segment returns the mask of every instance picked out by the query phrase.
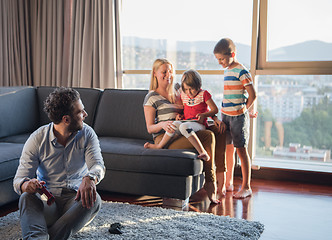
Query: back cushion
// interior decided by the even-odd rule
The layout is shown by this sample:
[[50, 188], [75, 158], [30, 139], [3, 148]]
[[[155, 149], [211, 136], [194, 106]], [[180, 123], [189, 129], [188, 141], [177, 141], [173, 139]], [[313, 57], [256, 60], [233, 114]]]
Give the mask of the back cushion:
[[143, 108], [144, 97], [149, 92], [146, 90], [131, 90], [109, 89], [105, 89], [100, 100], [95, 121], [94, 128], [98, 136], [122, 137], [129, 138], [144, 139], [151, 140], [152, 136], [147, 132]]
[[21, 88], [12, 92], [4, 93], [0, 95], [0, 111], [1, 115], [0, 120], [0, 138], [15, 135], [26, 133], [30, 133], [36, 129], [38, 125], [38, 120], [39, 116], [36, 93], [36, 89], [31, 87]]
[[[85, 121], [88, 125], [93, 126], [93, 124], [97, 107], [102, 91], [98, 89], [88, 88], [73, 88], [76, 90], [80, 93], [80, 96], [86, 111], [87, 111], [88, 115], [85, 120]], [[37, 92], [38, 90], [38, 97], [40, 117], [40, 125], [44, 125], [50, 122], [50, 121], [47, 115], [43, 110], [44, 104], [44, 102], [50, 93], [54, 91], [56, 87], [38, 87]]]

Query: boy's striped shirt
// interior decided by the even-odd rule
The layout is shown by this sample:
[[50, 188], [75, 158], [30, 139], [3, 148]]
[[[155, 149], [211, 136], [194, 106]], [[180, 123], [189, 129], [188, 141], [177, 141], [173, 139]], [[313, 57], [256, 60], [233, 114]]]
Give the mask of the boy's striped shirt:
[[237, 116], [243, 114], [246, 110], [247, 93], [244, 87], [252, 83], [252, 78], [248, 70], [241, 64], [239, 65], [232, 69], [226, 69], [224, 72], [224, 96], [222, 104], [221, 112], [227, 115], [233, 116]]

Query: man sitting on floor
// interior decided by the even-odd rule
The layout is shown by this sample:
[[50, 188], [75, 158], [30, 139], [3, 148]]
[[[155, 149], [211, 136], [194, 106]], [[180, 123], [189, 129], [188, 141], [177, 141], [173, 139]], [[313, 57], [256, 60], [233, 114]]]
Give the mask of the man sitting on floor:
[[[104, 177], [105, 169], [98, 138], [93, 129], [83, 122], [87, 115], [78, 92], [70, 88], [58, 88], [49, 95], [44, 104], [44, 110], [52, 122], [41, 127], [33, 133], [25, 143], [13, 184], [16, 192], [21, 195], [19, 202], [20, 217], [23, 239], [66, 239], [77, 232], [95, 217], [101, 206], [101, 199], [96, 190], [96, 186]], [[55, 196], [55, 203], [43, 201], [40, 195], [44, 186]]]

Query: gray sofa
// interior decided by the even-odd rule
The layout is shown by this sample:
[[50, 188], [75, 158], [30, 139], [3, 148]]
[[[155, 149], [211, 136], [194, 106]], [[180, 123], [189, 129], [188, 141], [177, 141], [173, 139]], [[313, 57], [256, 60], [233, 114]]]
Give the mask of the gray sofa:
[[[143, 110], [143, 100], [148, 91], [144, 90], [130, 90], [108, 89], [103, 90], [83, 88], [74, 88], [79, 91], [85, 108], [89, 115], [84, 121], [94, 128], [99, 138], [106, 169], [105, 179], [97, 186], [99, 190], [139, 195], [147, 195], [186, 200], [194, 193], [200, 189], [204, 181], [203, 165], [194, 151], [186, 150], [144, 149], [143, 144], [147, 141], [152, 141], [151, 135], [147, 133]], [[17, 168], [24, 143], [31, 133], [40, 126], [50, 122], [43, 110], [43, 102], [54, 87], [2, 87], [0, 91], [0, 111], [1, 115], [0, 122], [0, 206], [4, 205], [15, 200], [19, 197], [13, 190], [12, 183]]]

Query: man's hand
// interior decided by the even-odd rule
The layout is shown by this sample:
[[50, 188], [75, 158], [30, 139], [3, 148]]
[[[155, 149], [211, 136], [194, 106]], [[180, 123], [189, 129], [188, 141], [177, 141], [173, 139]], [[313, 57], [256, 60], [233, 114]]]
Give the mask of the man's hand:
[[30, 193], [32, 194], [38, 192], [38, 190], [40, 190], [45, 183], [44, 181], [40, 181], [40, 182], [35, 178], [29, 180], [24, 182], [21, 186], [21, 191], [24, 192]]
[[82, 204], [82, 206], [88, 208], [88, 209], [91, 208], [96, 200], [96, 186], [94, 180], [92, 180], [87, 176], [83, 178], [81, 185], [80, 185], [76, 196], [75, 201], [79, 201], [81, 198]]

